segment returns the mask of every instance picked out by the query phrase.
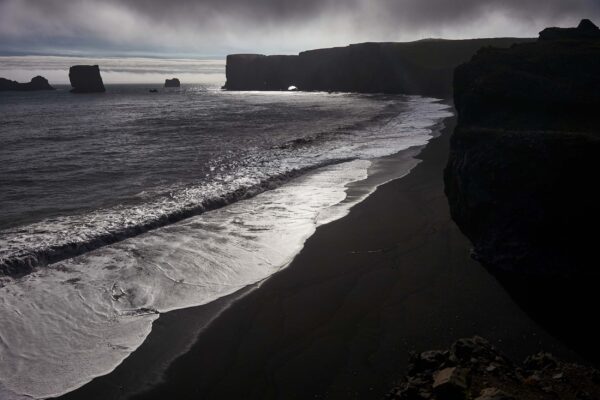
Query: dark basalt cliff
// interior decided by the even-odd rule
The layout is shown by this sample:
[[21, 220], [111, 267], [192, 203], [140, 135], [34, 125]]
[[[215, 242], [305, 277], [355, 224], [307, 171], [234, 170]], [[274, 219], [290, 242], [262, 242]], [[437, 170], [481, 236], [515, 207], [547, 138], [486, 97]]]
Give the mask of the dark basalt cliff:
[[171, 79], [166, 79], [165, 82], [164, 86], [165, 88], [169, 87], [173, 87], [177, 88], [180, 87], [180, 82], [178, 78], [173, 78]]
[[452, 92], [452, 77], [455, 67], [471, 58], [479, 48], [486, 46], [507, 47], [515, 43], [533, 41], [531, 39], [499, 38], [495, 39], [454, 40], [426, 40], [404, 43], [369, 43], [355, 44], [345, 47], [312, 50], [289, 56], [277, 55], [269, 56], [254, 54], [236, 54], [227, 56], [226, 74], [227, 80], [224, 88], [228, 90], [286, 90], [292, 85], [303, 91], [330, 91], [372, 93], [393, 93], [447, 96]]
[[500, 270], [534, 274], [541, 273], [571, 274], [582, 272], [598, 273], [596, 266], [588, 263], [590, 246], [595, 237], [582, 228], [597, 228], [593, 224], [599, 222], [599, 195], [594, 191], [600, 166], [600, 37], [591, 36], [587, 31], [580, 38], [574, 35], [577, 29], [565, 29], [566, 36], [561, 39], [559, 28], [551, 28], [553, 39], [517, 45], [509, 49], [483, 49], [469, 62], [457, 68], [455, 75], [455, 105], [458, 112], [458, 124], [453, 137], [450, 159], [446, 172], [446, 186], [453, 217], [474, 244], [477, 254], [484, 263]]
[[100, 73], [99, 65], [79, 65], [70, 67], [69, 76], [72, 88], [71, 92], [76, 93], [84, 93], [105, 92], [105, 88]]
[[[600, 31], [587, 20], [577, 28], [566, 29], [552, 28], [543, 31], [538, 42], [515, 45], [509, 49], [482, 48], [471, 61], [456, 68], [454, 84], [455, 105], [458, 112], [458, 123], [451, 142], [451, 152], [445, 174], [446, 192], [454, 220], [473, 243], [476, 257], [504, 284], [519, 302], [560, 336], [571, 337], [576, 347], [600, 332], [579, 316], [577, 309], [593, 303], [600, 275], [596, 246], [597, 230], [600, 225], [600, 195], [597, 188], [600, 163]], [[600, 361], [600, 351], [596, 346], [585, 355]]]
[[32, 78], [30, 82], [26, 83], [21, 83], [3, 78], [0, 78], [0, 91], [26, 91], [49, 90], [55, 90], [49, 83], [47, 79], [41, 76], [37, 76]]

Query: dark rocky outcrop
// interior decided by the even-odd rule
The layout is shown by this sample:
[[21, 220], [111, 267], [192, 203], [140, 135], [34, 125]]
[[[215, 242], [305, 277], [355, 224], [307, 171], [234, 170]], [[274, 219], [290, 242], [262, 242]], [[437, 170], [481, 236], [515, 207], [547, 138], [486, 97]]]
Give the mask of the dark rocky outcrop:
[[505, 286], [513, 296], [531, 315], [590, 359], [600, 362], [600, 348], [591, 345], [600, 333], [593, 320], [582, 318], [578, 310], [596, 302], [595, 293], [600, 282], [595, 232], [600, 225], [600, 195], [596, 189], [600, 162], [600, 39], [587, 21], [577, 28], [544, 30], [538, 42], [515, 45], [509, 49], [486, 48], [478, 52], [471, 61], [456, 69], [454, 84], [458, 123], [451, 141], [451, 152], [445, 174], [446, 192], [454, 220], [474, 244], [474, 254]]
[[176, 88], [180, 87], [180, 83], [179, 79], [175, 78], [171, 78], [173, 79], [166, 79], [165, 82], [164, 86], [165, 88], [172, 87]]
[[471, 58], [480, 47], [488, 46], [507, 47], [515, 43], [530, 41], [534, 39], [500, 38], [496, 39], [453, 40], [426, 40], [404, 43], [369, 43], [355, 44], [345, 47], [321, 49], [302, 52], [298, 55], [277, 55], [269, 56], [254, 54], [237, 54], [228, 56], [226, 68], [227, 81], [224, 88], [228, 90], [286, 90], [292, 85], [303, 91], [329, 91], [375, 93], [395, 93], [446, 96], [452, 92], [452, 75], [455, 67]]
[[476, 336], [456, 341], [449, 350], [431, 351], [411, 355], [408, 375], [388, 393], [387, 399], [402, 400], [533, 400], [543, 399], [588, 400], [600, 398], [600, 372], [594, 369], [576, 364], [561, 362], [548, 353], [539, 353], [526, 358], [523, 363], [516, 363], [504, 356], [485, 339]]
[[536, 43], [520, 44], [508, 49], [484, 48], [469, 62], [457, 68], [455, 76], [455, 105], [458, 112], [458, 124], [453, 136], [451, 154], [446, 173], [446, 188], [453, 217], [474, 244], [477, 255], [483, 263], [501, 271], [528, 274], [559, 274], [600, 273], [596, 265], [589, 263], [595, 238], [586, 231], [600, 221], [599, 196], [593, 191], [600, 166], [600, 72], [600, 37], [574, 41], [572, 30], [565, 30], [567, 40], [540, 40]]
[[600, 30], [594, 23], [587, 19], [583, 19], [577, 28], [547, 28], [540, 32], [540, 40], [577, 40], [596, 39], [600, 39]]
[[78, 65], [76, 66], [72, 66], [69, 71], [69, 77], [72, 88], [71, 92], [76, 93], [84, 93], [105, 92], [105, 89], [98, 65]]
[[41, 76], [37, 76], [32, 78], [30, 82], [26, 83], [21, 83], [3, 78], [0, 78], [0, 91], [27, 91], [50, 90], [55, 90], [49, 83], [47, 79]]

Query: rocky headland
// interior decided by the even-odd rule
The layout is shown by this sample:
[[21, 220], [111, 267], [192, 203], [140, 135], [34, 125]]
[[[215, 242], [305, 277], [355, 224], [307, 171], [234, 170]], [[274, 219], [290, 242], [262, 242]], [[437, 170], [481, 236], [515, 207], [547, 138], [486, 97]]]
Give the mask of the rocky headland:
[[298, 55], [282, 55], [236, 54], [227, 56], [225, 90], [269, 90], [282, 91], [294, 86], [301, 91], [329, 91], [371, 93], [396, 93], [441, 96], [449, 96], [452, 91], [452, 78], [455, 67], [470, 59], [478, 49], [485, 46], [508, 47], [515, 43], [528, 42], [534, 39], [499, 38], [495, 39], [453, 40], [438, 40], [434, 39], [403, 43], [368, 43], [354, 44], [344, 47], [321, 49], [302, 52]]
[[49, 90], [55, 90], [49, 83], [47, 79], [41, 76], [37, 76], [32, 78], [30, 82], [25, 83], [21, 83], [3, 78], [0, 78], [0, 91], [26, 91]]
[[446, 191], [453, 219], [474, 245], [474, 256], [500, 280], [518, 302], [549, 330], [567, 341], [588, 359], [598, 362], [600, 358], [597, 337], [600, 331], [592, 319], [585, 316], [585, 310], [597, 301], [594, 294], [600, 281], [596, 250], [597, 230], [600, 223], [600, 196], [596, 189], [600, 167], [600, 50], [600, 31], [591, 21], [585, 20], [575, 29], [550, 28], [543, 31], [535, 43], [517, 44], [508, 49], [483, 48], [470, 61], [455, 69], [454, 96], [459, 121], [452, 138], [450, 156], [445, 172]]
[[78, 65], [70, 67], [69, 76], [72, 88], [71, 92], [76, 93], [86, 93], [105, 92], [105, 89], [98, 65]]
[[501, 353], [485, 339], [476, 336], [458, 340], [448, 350], [433, 350], [411, 355], [407, 376], [393, 388], [386, 398], [397, 400], [535, 400], [550, 399], [573, 400], [590, 400], [600, 398], [600, 372], [592, 368], [572, 363], [563, 363], [548, 353], [538, 353], [530, 356], [520, 363], [514, 362]]

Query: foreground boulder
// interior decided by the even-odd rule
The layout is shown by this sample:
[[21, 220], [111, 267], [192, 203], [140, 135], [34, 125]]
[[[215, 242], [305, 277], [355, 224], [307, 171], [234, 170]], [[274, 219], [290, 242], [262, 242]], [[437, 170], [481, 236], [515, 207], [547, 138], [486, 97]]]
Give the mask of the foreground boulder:
[[30, 82], [26, 83], [21, 83], [3, 78], [0, 78], [0, 91], [26, 91], [49, 90], [55, 90], [49, 83], [47, 79], [41, 76], [37, 76], [32, 78]]
[[164, 86], [165, 88], [172, 87], [176, 88], [180, 87], [180, 82], [178, 78], [174, 78], [170, 79], [166, 79], [165, 82]]
[[432, 351], [411, 355], [408, 374], [390, 392], [386, 398], [397, 400], [522, 400], [545, 399], [588, 400], [600, 398], [600, 372], [592, 368], [570, 363], [561, 362], [548, 353], [540, 353], [529, 357], [522, 363], [516, 363], [504, 356], [484, 338], [476, 336], [458, 340], [448, 350]]
[[595, 232], [600, 223], [600, 192], [596, 189], [600, 164], [600, 40], [596, 27], [585, 21], [576, 28], [546, 30], [537, 42], [516, 45], [508, 49], [488, 48], [480, 50], [472, 60], [456, 69], [454, 84], [458, 123], [451, 140], [451, 151], [445, 173], [445, 187], [453, 219], [474, 245], [474, 256], [496, 276], [525, 310], [554, 334], [566, 341], [588, 359], [600, 362], [600, 349], [596, 343], [600, 330], [592, 319], [580, 317], [579, 309], [597, 303], [596, 293], [600, 278], [597, 256], [597, 236]]
[[72, 66], [69, 71], [69, 77], [72, 88], [71, 92], [76, 93], [84, 93], [105, 92], [105, 89], [98, 65], [78, 65], [76, 66]]

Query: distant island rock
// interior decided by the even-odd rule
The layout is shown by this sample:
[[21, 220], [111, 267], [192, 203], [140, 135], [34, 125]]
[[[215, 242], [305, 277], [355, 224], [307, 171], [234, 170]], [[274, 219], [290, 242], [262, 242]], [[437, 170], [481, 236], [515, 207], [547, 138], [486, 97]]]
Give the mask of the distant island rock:
[[37, 76], [32, 78], [30, 82], [26, 83], [21, 83], [3, 78], [0, 78], [0, 91], [27, 91], [50, 90], [55, 90], [49, 83], [47, 79], [41, 76]]
[[164, 87], [167, 88], [176, 88], [180, 87], [180, 82], [178, 78], [173, 78], [171, 79], [166, 79], [165, 82]]
[[368, 43], [354, 44], [344, 47], [313, 50], [302, 52], [298, 55], [286, 55], [236, 54], [227, 56], [225, 90], [264, 90], [287, 91], [291, 86], [303, 91], [355, 92], [364, 93], [394, 93], [441, 96], [449, 96], [452, 92], [452, 78], [455, 67], [469, 60], [480, 48], [485, 46], [508, 47], [515, 43], [530, 42], [536, 39], [499, 38], [495, 39], [450, 40], [426, 40], [403, 43]]
[[78, 65], [70, 67], [69, 76], [72, 88], [71, 92], [76, 93], [86, 93], [105, 92], [105, 89], [98, 65]]

